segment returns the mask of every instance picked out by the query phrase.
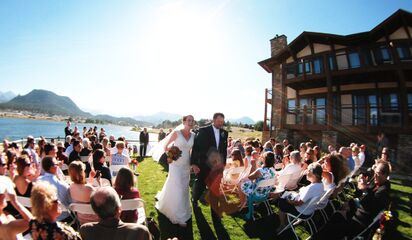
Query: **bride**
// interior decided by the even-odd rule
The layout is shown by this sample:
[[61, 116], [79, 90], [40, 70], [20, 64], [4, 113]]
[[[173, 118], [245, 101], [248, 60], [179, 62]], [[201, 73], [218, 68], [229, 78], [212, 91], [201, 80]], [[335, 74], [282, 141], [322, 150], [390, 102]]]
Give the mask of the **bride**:
[[186, 223], [191, 217], [191, 210], [189, 198], [189, 186], [191, 165], [190, 164], [190, 152], [192, 148], [194, 140], [194, 133], [190, 132], [194, 124], [194, 119], [192, 115], [183, 116], [183, 127], [178, 127], [161, 142], [159, 144], [157, 148], [162, 148], [153, 154], [154, 159], [158, 160], [159, 156], [159, 153], [169, 150], [170, 145], [177, 146], [182, 152], [181, 157], [169, 164], [169, 173], [161, 191], [156, 195], [157, 202], [155, 207], [173, 223], [185, 227], [187, 223]]

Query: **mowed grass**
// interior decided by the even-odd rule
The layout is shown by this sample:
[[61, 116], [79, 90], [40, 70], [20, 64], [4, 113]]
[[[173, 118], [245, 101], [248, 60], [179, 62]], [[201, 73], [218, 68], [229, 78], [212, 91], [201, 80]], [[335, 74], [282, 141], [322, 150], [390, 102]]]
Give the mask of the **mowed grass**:
[[[218, 227], [213, 223], [209, 206], [199, 204], [201, 211], [201, 217], [196, 218], [194, 213], [192, 213], [193, 219], [193, 231], [194, 239], [275, 239], [274, 231], [278, 224], [277, 214], [257, 220], [254, 222], [246, 222], [239, 213], [234, 213], [230, 215], [224, 214], [222, 221], [223, 229]], [[394, 220], [386, 226], [385, 239], [412, 239], [412, 212], [411, 207], [412, 203], [410, 199], [412, 198], [412, 181], [396, 180], [391, 180], [392, 188], [392, 199], [391, 210], [394, 216]], [[139, 163], [138, 168], [140, 175], [138, 178], [138, 187], [142, 197], [145, 201], [147, 215], [153, 214], [157, 222], [157, 213], [154, 207], [155, 200], [154, 199], [157, 192], [161, 190], [167, 175], [162, 166], [150, 158], [146, 158], [145, 160]], [[307, 230], [302, 226], [297, 226], [297, 232], [301, 239], [306, 239], [309, 235]], [[286, 234], [281, 236], [286, 239], [293, 239], [292, 235]], [[236, 199], [231, 199], [234, 205], [238, 204]], [[196, 221], [198, 218], [201, 231]], [[272, 206], [273, 210], [277, 212], [276, 207]]]

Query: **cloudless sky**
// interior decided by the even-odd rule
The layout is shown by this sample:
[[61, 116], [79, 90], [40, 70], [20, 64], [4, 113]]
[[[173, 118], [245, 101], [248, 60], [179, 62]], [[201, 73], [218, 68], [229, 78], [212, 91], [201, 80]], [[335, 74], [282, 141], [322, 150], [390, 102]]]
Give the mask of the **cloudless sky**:
[[262, 121], [264, 108], [264, 90], [271, 87], [271, 76], [256, 63], [270, 57], [270, 39], [277, 34], [286, 34], [289, 43], [304, 31], [326, 32], [345, 35], [370, 30], [400, 8], [412, 12], [412, 0], [347, 0], [343, 1], [317, 0], [206, 0], [147, 1], [107, 0], [70, 1], [40, 0], [33, 1], [21, 0], [1, 0], [0, 5], [0, 91], [12, 91], [17, 94], [26, 94], [33, 89], [45, 89], [70, 98], [82, 109], [94, 113], [106, 113], [118, 116], [148, 115], [161, 111], [182, 114], [192, 113], [196, 118], [210, 118], [215, 111], [223, 111], [229, 119], [247, 116]]

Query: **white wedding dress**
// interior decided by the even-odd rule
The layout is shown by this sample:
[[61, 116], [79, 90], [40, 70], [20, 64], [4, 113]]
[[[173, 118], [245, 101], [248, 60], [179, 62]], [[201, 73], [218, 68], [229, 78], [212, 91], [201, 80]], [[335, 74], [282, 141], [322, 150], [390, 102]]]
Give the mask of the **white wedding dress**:
[[177, 137], [173, 145], [178, 147], [182, 152], [181, 158], [169, 164], [169, 173], [161, 191], [157, 194], [156, 199], [158, 200], [155, 207], [163, 214], [174, 224], [185, 224], [191, 217], [191, 209], [189, 195], [190, 167], [190, 153], [194, 140], [194, 133], [191, 133], [189, 140], [186, 140], [181, 131], [176, 131]]

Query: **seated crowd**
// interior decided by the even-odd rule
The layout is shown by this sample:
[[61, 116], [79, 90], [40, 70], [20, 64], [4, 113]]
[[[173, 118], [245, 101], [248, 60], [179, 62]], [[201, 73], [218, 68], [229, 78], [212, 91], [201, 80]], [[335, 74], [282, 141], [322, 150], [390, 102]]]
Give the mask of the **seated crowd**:
[[[353, 179], [357, 179], [357, 186], [352, 185], [356, 190], [355, 195], [356, 203], [352, 200], [347, 202], [342, 206], [342, 210], [333, 214], [328, 222], [322, 226], [311, 238], [318, 239], [330, 239], [332, 235], [337, 239], [347, 236], [355, 236], [367, 227], [379, 213], [387, 208], [389, 204], [389, 196], [390, 184], [388, 180], [391, 170], [391, 166], [387, 158], [382, 153], [382, 157], [374, 161], [366, 150], [366, 146], [353, 143], [349, 147], [343, 146], [337, 152], [333, 146], [328, 147], [328, 152], [321, 152], [320, 147], [315, 145], [311, 142], [302, 143], [295, 149], [286, 138], [282, 143], [278, 143], [273, 138], [262, 145], [258, 140], [247, 141], [243, 143], [239, 140], [230, 140], [227, 155], [233, 157], [228, 162], [222, 178], [235, 178], [236, 192], [240, 200], [240, 209], [246, 208], [247, 202], [266, 195], [266, 200], [276, 204], [279, 209], [279, 215], [280, 225], [277, 230], [280, 234], [287, 224], [286, 212], [304, 219], [310, 217], [320, 205], [320, 200], [327, 201], [335, 198], [348, 189]], [[260, 183], [274, 178], [274, 184], [269, 186]], [[241, 167], [244, 166], [244, 172], [234, 171], [232, 169]], [[241, 149], [247, 149], [243, 155]], [[387, 148], [383, 148], [382, 152], [387, 151]], [[227, 185], [227, 179], [223, 181]], [[225, 184], [223, 189], [228, 188]], [[227, 191], [223, 190], [223, 195]]]
[[[129, 168], [130, 159], [126, 140], [121, 136], [116, 142], [114, 136], [107, 137], [103, 128], [99, 135], [96, 129], [84, 129], [83, 135], [76, 131], [66, 137], [66, 142], [52, 143], [42, 138], [37, 145], [35, 139], [29, 136], [23, 150], [15, 143], [3, 142], [3, 152], [0, 156], [0, 233], [1, 239], [19, 239], [24, 232], [31, 234], [33, 239], [107, 239], [152, 239], [148, 229], [144, 226], [137, 224], [138, 214], [137, 210], [121, 211], [121, 200], [139, 198], [140, 194], [135, 185], [135, 174]], [[316, 209], [317, 202], [328, 192], [327, 198], [334, 198], [348, 185], [349, 179], [359, 175], [356, 188], [359, 201], [348, 204], [344, 211], [334, 213], [329, 220], [312, 238], [317, 239], [328, 239], [356, 235], [369, 225], [377, 214], [388, 206], [390, 185], [388, 178], [391, 168], [383, 149], [381, 158], [375, 162], [368, 157], [365, 145], [352, 144], [348, 147], [342, 146], [337, 152], [334, 146], [328, 146], [328, 153], [322, 153], [320, 147], [310, 142], [302, 143], [296, 148], [286, 139], [279, 143], [273, 138], [262, 145], [259, 140], [251, 140], [243, 143], [239, 140], [229, 140], [228, 155], [231, 159], [224, 168], [223, 179], [228, 177], [236, 180], [229, 183], [234, 185], [231, 192], [237, 194], [240, 200], [240, 209], [247, 207], [249, 199], [266, 197], [276, 204], [279, 209], [279, 233], [287, 226], [287, 213], [304, 218], [311, 216]], [[75, 230], [69, 225], [74, 219], [68, 210], [72, 203], [90, 204], [96, 214], [77, 213], [75, 218], [81, 226], [72, 225], [80, 231]], [[27, 209], [17, 200], [19, 196], [31, 199], [31, 209]], [[114, 178], [109, 166], [123, 165]], [[262, 184], [268, 180], [274, 180], [272, 185]], [[213, 194], [219, 195], [221, 190], [225, 193], [224, 187]], [[243, 168], [242, 172], [230, 170]], [[233, 173], [237, 176], [226, 176]]]
[[[83, 139], [77, 131], [67, 135], [65, 143], [53, 141], [49, 142], [43, 137], [37, 143], [33, 137], [29, 136], [23, 149], [17, 144], [4, 140], [0, 161], [0, 239], [23, 239], [22, 234], [29, 235], [34, 239], [152, 239], [151, 234], [145, 226], [137, 223], [138, 217], [138, 210], [122, 211], [121, 200], [141, 198], [139, 192], [135, 186], [136, 181], [134, 173], [129, 169], [130, 157], [126, 148], [127, 144], [123, 136], [116, 141], [113, 135], [107, 138], [103, 128], [99, 134], [91, 130], [83, 132]], [[74, 203], [89, 205], [94, 210], [95, 214], [70, 212], [70, 205]], [[116, 170], [116, 177], [111, 176], [115, 173], [109, 169], [111, 165], [121, 165], [125, 167]], [[29, 204], [27, 204], [23, 198], [27, 198]]]

